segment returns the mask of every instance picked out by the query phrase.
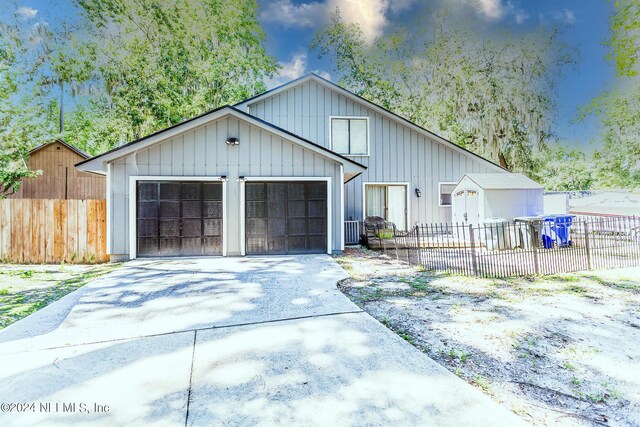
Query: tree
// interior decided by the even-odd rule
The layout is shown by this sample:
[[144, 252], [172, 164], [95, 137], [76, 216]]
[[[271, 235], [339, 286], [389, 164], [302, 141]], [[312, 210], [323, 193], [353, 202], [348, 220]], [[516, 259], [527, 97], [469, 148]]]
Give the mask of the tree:
[[618, 79], [614, 88], [598, 97], [582, 109], [580, 119], [594, 113], [599, 118], [603, 128], [603, 144], [602, 149], [593, 154], [596, 167], [596, 186], [603, 188], [624, 188], [635, 189], [640, 188], [640, 81], [638, 81], [638, 53], [640, 49], [640, 4], [633, 0], [617, 0], [611, 22], [611, 38], [608, 43], [611, 48], [608, 58], [614, 63]]
[[19, 60], [28, 53], [29, 48], [25, 42], [25, 35], [17, 26], [6, 23], [0, 23], [0, 84], [0, 198], [4, 198], [18, 190], [21, 180], [26, 177], [35, 176], [42, 172], [29, 170], [27, 164], [29, 148], [33, 146], [33, 140], [38, 141], [42, 136], [50, 131], [47, 126], [47, 103], [42, 101], [33, 90], [29, 90], [27, 83], [37, 68], [37, 64], [29, 64]]
[[[142, 2], [135, 0], [76, 0], [92, 28], [91, 47], [96, 53], [97, 72], [102, 86], [99, 95], [93, 97], [91, 104], [78, 111], [78, 116], [73, 119], [75, 124], [92, 125], [93, 130], [82, 133], [86, 146], [97, 147], [95, 139], [110, 127], [91, 112], [102, 111], [102, 116], [122, 127], [119, 137], [133, 139], [226, 104], [234, 103], [264, 90], [263, 77], [272, 76], [277, 68], [277, 61], [267, 54], [263, 45], [264, 35], [257, 20], [255, 0], [239, 0], [232, 2], [217, 0], [177, 0], [170, 2], [155, 0]], [[88, 114], [92, 114], [92, 120], [86, 120]]]
[[596, 178], [594, 168], [590, 158], [581, 150], [577, 148], [568, 148], [561, 145], [554, 144], [546, 148], [541, 154], [543, 157], [540, 162], [543, 166], [539, 170], [536, 176], [540, 182], [544, 182], [545, 188], [552, 191], [566, 191], [587, 190], [591, 188]]
[[552, 134], [552, 119], [554, 108], [555, 83], [563, 67], [571, 63], [571, 58], [557, 31], [538, 31], [517, 37], [511, 33], [490, 37], [475, 32], [468, 23], [453, 20], [444, 9], [431, 21], [414, 26], [417, 30], [399, 27], [390, 34], [367, 46], [358, 25], [344, 23], [336, 10], [329, 25], [317, 34], [312, 46], [318, 50], [320, 56], [332, 55], [337, 71], [342, 75], [339, 83], [368, 99], [479, 154], [494, 160], [506, 168], [531, 174], [535, 167], [536, 152], [543, 147]]

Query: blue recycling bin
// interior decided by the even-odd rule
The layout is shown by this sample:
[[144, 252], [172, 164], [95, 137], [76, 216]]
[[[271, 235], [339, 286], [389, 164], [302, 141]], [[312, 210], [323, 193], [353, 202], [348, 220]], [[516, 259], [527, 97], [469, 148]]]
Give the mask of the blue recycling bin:
[[573, 220], [576, 217], [573, 215], [560, 214], [558, 215], [551, 215], [545, 216], [541, 234], [542, 238], [543, 247], [547, 248], [551, 248], [555, 245], [562, 247], [571, 246], [571, 240], [570, 231]]

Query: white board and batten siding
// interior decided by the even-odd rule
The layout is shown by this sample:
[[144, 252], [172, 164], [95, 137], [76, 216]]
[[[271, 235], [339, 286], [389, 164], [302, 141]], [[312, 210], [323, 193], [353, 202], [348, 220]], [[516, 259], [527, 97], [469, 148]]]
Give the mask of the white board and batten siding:
[[[344, 220], [363, 219], [363, 183], [384, 182], [409, 183], [410, 199], [407, 224], [451, 221], [451, 207], [439, 207], [439, 182], [458, 182], [466, 172], [507, 172], [490, 162], [438, 140], [434, 137], [379, 109], [365, 101], [349, 95], [316, 77], [316, 78], [301, 79], [300, 83], [270, 95], [239, 105], [251, 114], [325, 147], [330, 148], [330, 116], [369, 117], [369, 156], [347, 156], [366, 166], [367, 170], [345, 186], [345, 199]], [[417, 198], [415, 188], [420, 188], [422, 198]]]
[[[298, 177], [302, 182], [306, 178], [330, 178], [330, 193], [335, 196], [331, 208], [331, 223], [341, 224], [341, 204], [337, 202], [343, 183], [341, 164], [254, 124], [234, 116], [225, 116], [126, 155], [110, 162], [111, 183], [109, 208], [112, 221], [109, 228], [111, 248], [108, 252], [116, 257], [126, 258], [130, 252], [129, 233], [131, 216], [127, 215], [131, 198], [129, 193], [130, 177], [143, 176], [164, 177], [168, 180], [178, 180], [182, 177], [209, 177], [226, 176], [226, 224], [224, 224], [227, 255], [237, 255], [241, 254], [241, 202], [241, 183], [238, 177], [291, 177], [293, 181]], [[337, 251], [341, 249], [341, 228], [334, 226], [331, 230], [331, 249]], [[236, 146], [228, 146], [225, 141], [230, 137], [236, 137], [241, 142]]]

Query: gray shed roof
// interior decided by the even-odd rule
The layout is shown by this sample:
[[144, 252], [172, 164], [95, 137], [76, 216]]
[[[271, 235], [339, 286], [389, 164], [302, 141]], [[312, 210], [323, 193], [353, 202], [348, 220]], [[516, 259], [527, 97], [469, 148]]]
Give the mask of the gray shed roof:
[[483, 189], [495, 190], [502, 189], [545, 189], [542, 185], [537, 183], [529, 178], [520, 173], [467, 173], [462, 179], [466, 177]]

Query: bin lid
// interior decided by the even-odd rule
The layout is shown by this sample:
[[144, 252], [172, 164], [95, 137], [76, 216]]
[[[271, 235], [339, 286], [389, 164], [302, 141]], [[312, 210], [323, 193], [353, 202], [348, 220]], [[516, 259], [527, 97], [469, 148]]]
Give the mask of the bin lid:
[[516, 217], [515, 216], [514, 221], [519, 222], [540, 222], [544, 221], [545, 218], [541, 216], [522, 216], [520, 217]]
[[495, 218], [486, 218], [484, 221], [485, 224], [505, 224], [509, 222], [507, 219], [503, 218], [499, 218], [493, 217]]

